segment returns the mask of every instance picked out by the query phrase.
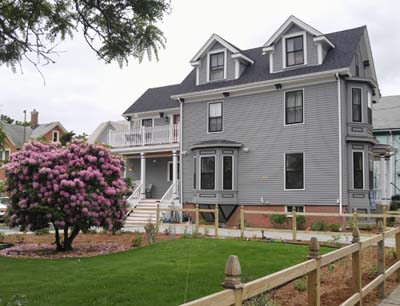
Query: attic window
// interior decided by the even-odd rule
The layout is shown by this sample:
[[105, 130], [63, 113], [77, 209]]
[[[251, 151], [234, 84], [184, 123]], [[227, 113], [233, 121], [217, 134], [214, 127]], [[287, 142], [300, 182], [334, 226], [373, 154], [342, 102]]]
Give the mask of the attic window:
[[52, 141], [55, 142], [59, 142], [59, 132], [57, 131], [53, 131], [52, 134]]
[[289, 37], [291, 38], [286, 38], [285, 42], [286, 46], [286, 65], [287, 67], [291, 66], [300, 65], [304, 64], [304, 46], [303, 35], [298, 35], [300, 36]]
[[220, 52], [209, 54], [209, 81], [212, 81], [221, 80], [225, 78], [225, 52], [223, 51], [221, 52]]

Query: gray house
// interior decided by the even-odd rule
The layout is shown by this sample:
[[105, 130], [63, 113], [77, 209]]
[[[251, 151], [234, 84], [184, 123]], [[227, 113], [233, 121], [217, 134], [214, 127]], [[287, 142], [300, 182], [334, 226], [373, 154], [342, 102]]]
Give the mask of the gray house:
[[367, 29], [363, 27], [327, 34], [322, 33], [295, 17], [291, 16], [262, 46], [247, 50], [240, 49], [214, 33], [193, 57], [190, 63], [194, 68], [180, 84], [147, 90], [124, 114], [131, 124], [131, 130], [122, 135], [109, 134], [115, 151], [125, 156], [128, 164], [127, 175], [133, 176], [141, 186], [141, 198], [146, 197], [146, 184], [152, 184], [155, 192], [147, 197], [165, 197], [167, 192], [176, 205], [198, 205], [205, 207], [219, 205], [221, 220], [235, 224], [239, 205], [246, 205], [257, 209], [290, 211], [295, 207], [298, 211], [317, 212], [341, 212], [354, 208], [367, 212], [374, 208], [375, 201], [371, 199], [374, 154], [382, 154], [388, 159], [390, 148], [378, 145], [372, 134], [372, 102], [379, 102], [380, 94]]

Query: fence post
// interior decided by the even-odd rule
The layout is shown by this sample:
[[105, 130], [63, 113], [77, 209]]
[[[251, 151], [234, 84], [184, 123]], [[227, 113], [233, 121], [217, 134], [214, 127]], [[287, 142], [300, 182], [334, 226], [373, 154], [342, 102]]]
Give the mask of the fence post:
[[240, 208], [240, 237], [243, 238], [244, 238], [244, 232], [245, 222], [244, 217], [245, 219], [244, 211], [244, 207], [243, 204]]
[[195, 231], [197, 235], [199, 232], [199, 206], [200, 205], [196, 204], [195, 211]]
[[[382, 240], [377, 243], [377, 249], [378, 269], [378, 275], [384, 275], [385, 273], [385, 268], [384, 239], [384, 229], [383, 222], [380, 220], [378, 223], [378, 228], [379, 232], [382, 236]], [[385, 296], [385, 280], [380, 284], [378, 286], [378, 297], [382, 300]]]
[[316, 269], [308, 273], [307, 277], [308, 285], [308, 306], [320, 306], [320, 250], [318, 241], [316, 237], [312, 237], [310, 241], [308, 259], [315, 259], [317, 264]]
[[[360, 302], [359, 302], [353, 305], [359, 306], [362, 305], [362, 283], [361, 262], [361, 252], [359, 247], [359, 250], [353, 253], [352, 256], [352, 285], [353, 293], [359, 293], [360, 297]], [[360, 234], [359, 229], [356, 225], [353, 229], [352, 237], [353, 235], [352, 242], [353, 244], [357, 243], [358, 245], [360, 242]]]
[[297, 216], [296, 209], [297, 208], [293, 207], [292, 214], [292, 240], [295, 241], [297, 240]]
[[157, 204], [156, 213], [156, 229], [157, 233], [159, 232], [160, 220], [160, 204]]
[[[397, 261], [400, 261], [400, 232], [398, 232], [397, 234], [396, 232], [395, 239], [396, 253], [396, 257]], [[396, 276], [397, 282], [400, 282], [400, 269], [398, 269], [396, 275], [397, 273], [397, 278]]]
[[354, 208], [353, 213], [353, 228], [356, 227], [358, 227], [358, 215], [357, 208]]
[[242, 291], [243, 285], [241, 282], [241, 268], [240, 263], [238, 257], [234, 255], [230, 255], [227, 260], [225, 267], [225, 279], [221, 286], [226, 289], [233, 289], [235, 293], [235, 306], [242, 306]]
[[384, 214], [383, 221], [383, 230], [385, 231], [387, 227], [387, 208], [385, 205], [383, 208], [383, 216]]
[[215, 205], [214, 213], [215, 225], [214, 223], [215, 229], [215, 237], [218, 237], [218, 233], [219, 221], [219, 216], [218, 205]]

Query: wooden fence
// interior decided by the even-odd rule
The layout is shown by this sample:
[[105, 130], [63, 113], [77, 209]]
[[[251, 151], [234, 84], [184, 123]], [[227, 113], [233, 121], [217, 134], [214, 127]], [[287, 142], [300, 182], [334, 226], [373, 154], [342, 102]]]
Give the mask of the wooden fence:
[[[308, 284], [307, 288], [308, 292], [308, 306], [319, 306], [321, 301], [321, 268], [348, 256], [352, 256], [352, 295], [340, 306], [362, 305], [363, 298], [373, 290], [377, 288], [377, 293], [380, 299], [385, 297], [385, 283], [388, 277], [396, 273], [398, 282], [400, 279], [400, 228], [395, 228], [385, 231], [383, 228], [383, 222], [379, 221], [378, 225], [380, 233], [361, 242], [358, 226], [354, 227], [352, 244], [320, 256], [319, 251], [319, 244], [317, 238], [312, 238], [310, 242], [308, 260], [304, 262], [264, 277], [242, 284], [240, 277], [241, 272], [240, 263], [238, 257], [233, 255], [229, 256], [225, 268], [225, 279], [222, 286], [225, 290], [210, 295], [180, 306], [242, 306], [243, 302], [259, 295], [270, 291], [297, 279], [306, 276]], [[373, 245], [377, 245], [377, 256], [378, 276], [365, 286], [362, 286], [361, 251], [368, 247]], [[384, 239], [395, 236], [396, 250], [397, 261], [387, 269], [385, 269], [384, 244]]]
[[[266, 230], [269, 228], [258, 228], [246, 226], [245, 223], [246, 215], [285, 215], [292, 219], [291, 229], [289, 231], [291, 232], [292, 240], [297, 240], [297, 234], [298, 230], [296, 221], [297, 216], [322, 217], [320, 218], [328, 217], [351, 218], [354, 227], [358, 226], [360, 218], [374, 218], [378, 220], [382, 220], [384, 230], [386, 230], [388, 218], [394, 217], [395, 218], [400, 218], [400, 211], [388, 211], [384, 208], [382, 214], [361, 214], [357, 212], [357, 209], [354, 209], [353, 213], [342, 214], [338, 213], [313, 213], [297, 212], [294, 210], [291, 212], [267, 211], [246, 210], [243, 205], [240, 208], [240, 237], [244, 237], [244, 230]], [[194, 230], [198, 233], [200, 228], [205, 226], [200, 225], [200, 213], [210, 213], [214, 215], [214, 221], [212, 226], [214, 229], [214, 235], [218, 236], [219, 223], [218, 212], [218, 205], [215, 205], [215, 208], [211, 209], [200, 209], [198, 205], [193, 208], [160, 208], [159, 204], [156, 208], [135, 208], [131, 209], [132, 212], [136, 210], [143, 211], [156, 211], [156, 225], [158, 230], [161, 224], [167, 225], [171, 223], [162, 223], [160, 219], [161, 211], [180, 212], [182, 213], [186, 212], [194, 215]], [[288, 231], [284, 229], [280, 229], [280, 231]]]

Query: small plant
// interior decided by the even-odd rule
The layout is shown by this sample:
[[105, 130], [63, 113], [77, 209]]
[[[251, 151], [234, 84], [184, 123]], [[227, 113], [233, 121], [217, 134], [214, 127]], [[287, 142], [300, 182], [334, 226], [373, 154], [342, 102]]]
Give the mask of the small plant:
[[210, 229], [206, 228], [204, 230], [204, 236], [209, 236], [209, 230]]
[[[86, 228], [88, 229], [83, 229], [82, 232], [84, 234], [97, 234], [97, 233], [96, 229], [90, 228]], [[108, 231], [104, 232], [105, 230], [103, 229], [102, 233], [109, 233]]]
[[144, 227], [146, 234], [147, 239], [149, 244], [152, 244], [156, 242], [156, 238], [157, 230], [156, 226], [154, 223], [148, 222]]
[[183, 233], [183, 238], [186, 239], [192, 238], [192, 234], [188, 231], [187, 227], [185, 227]]
[[388, 254], [394, 259], [398, 258], [397, 257], [397, 254], [395, 248], [390, 248], [392, 249], [387, 250]]
[[369, 279], [373, 279], [377, 277], [378, 273], [378, 266], [376, 265], [374, 265], [370, 267], [367, 272], [368, 276]]
[[163, 235], [169, 236], [171, 233], [171, 229], [169, 228], [165, 228], [163, 232], [165, 234]]
[[201, 234], [200, 235], [199, 231], [195, 230], [192, 232], [192, 238], [199, 238]]
[[329, 225], [329, 230], [333, 232], [340, 232], [341, 230], [341, 225], [337, 223], [334, 223]]
[[23, 235], [20, 234], [16, 236], [16, 238], [18, 243], [23, 243], [25, 239]]
[[39, 236], [44, 235], [48, 235], [49, 233], [49, 229], [47, 228], [42, 228], [44, 229], [39, 229], [35, 231], [34, 230], [34, 234]]
[[132, 247], [136, 248], [141, 247], [143, 238], [139, 231], [135, 231], [134, 233], [134, 237], [132, 241]]
[[335, 267], [336, 266], [332, 263], [331, 263], [329, 264], [328, 264], [327, 268], [329, 272], [333, 272], [333, 271]]
[[265, 294], [261, 294], [247, 301], [244, 305], [247, 306], [278, 306], [278, 305], [270, 296], [270, 295], [263, 293]]
[[304, 215], [296, 215], [296, 225], [298, 229], [303, 229], [306, 221], [306, 219]]
[[330, 240], [328, 240], [328, 242], [332, 242], [334, 244], [338, 247], [340, 246], [340, 241], [342, 238], [342, 236], [338, 235], [332, 235], [332, 239]]
[[327, 231], [328, 229], [328, 225], [325, 221], [321, 220], [322, 221], [316, 221], [311, 225], [311, 229], [314, 231]]
[[305, 292], [307, 289], [307, 284], [304, 278], [300, 278], [302, 279], [298, 279], [293, 282], [293, 285], [294, 289], [300, 292]]
[[282, 225], [287, 222], [288, 219], [286, 215], [280, 214], [272, 214], [269, 219], [272, 224], [277, 225]]
[[5, 238], [5, 233], [4, 232], [0, 232], [0, 242], [3, 242]]

